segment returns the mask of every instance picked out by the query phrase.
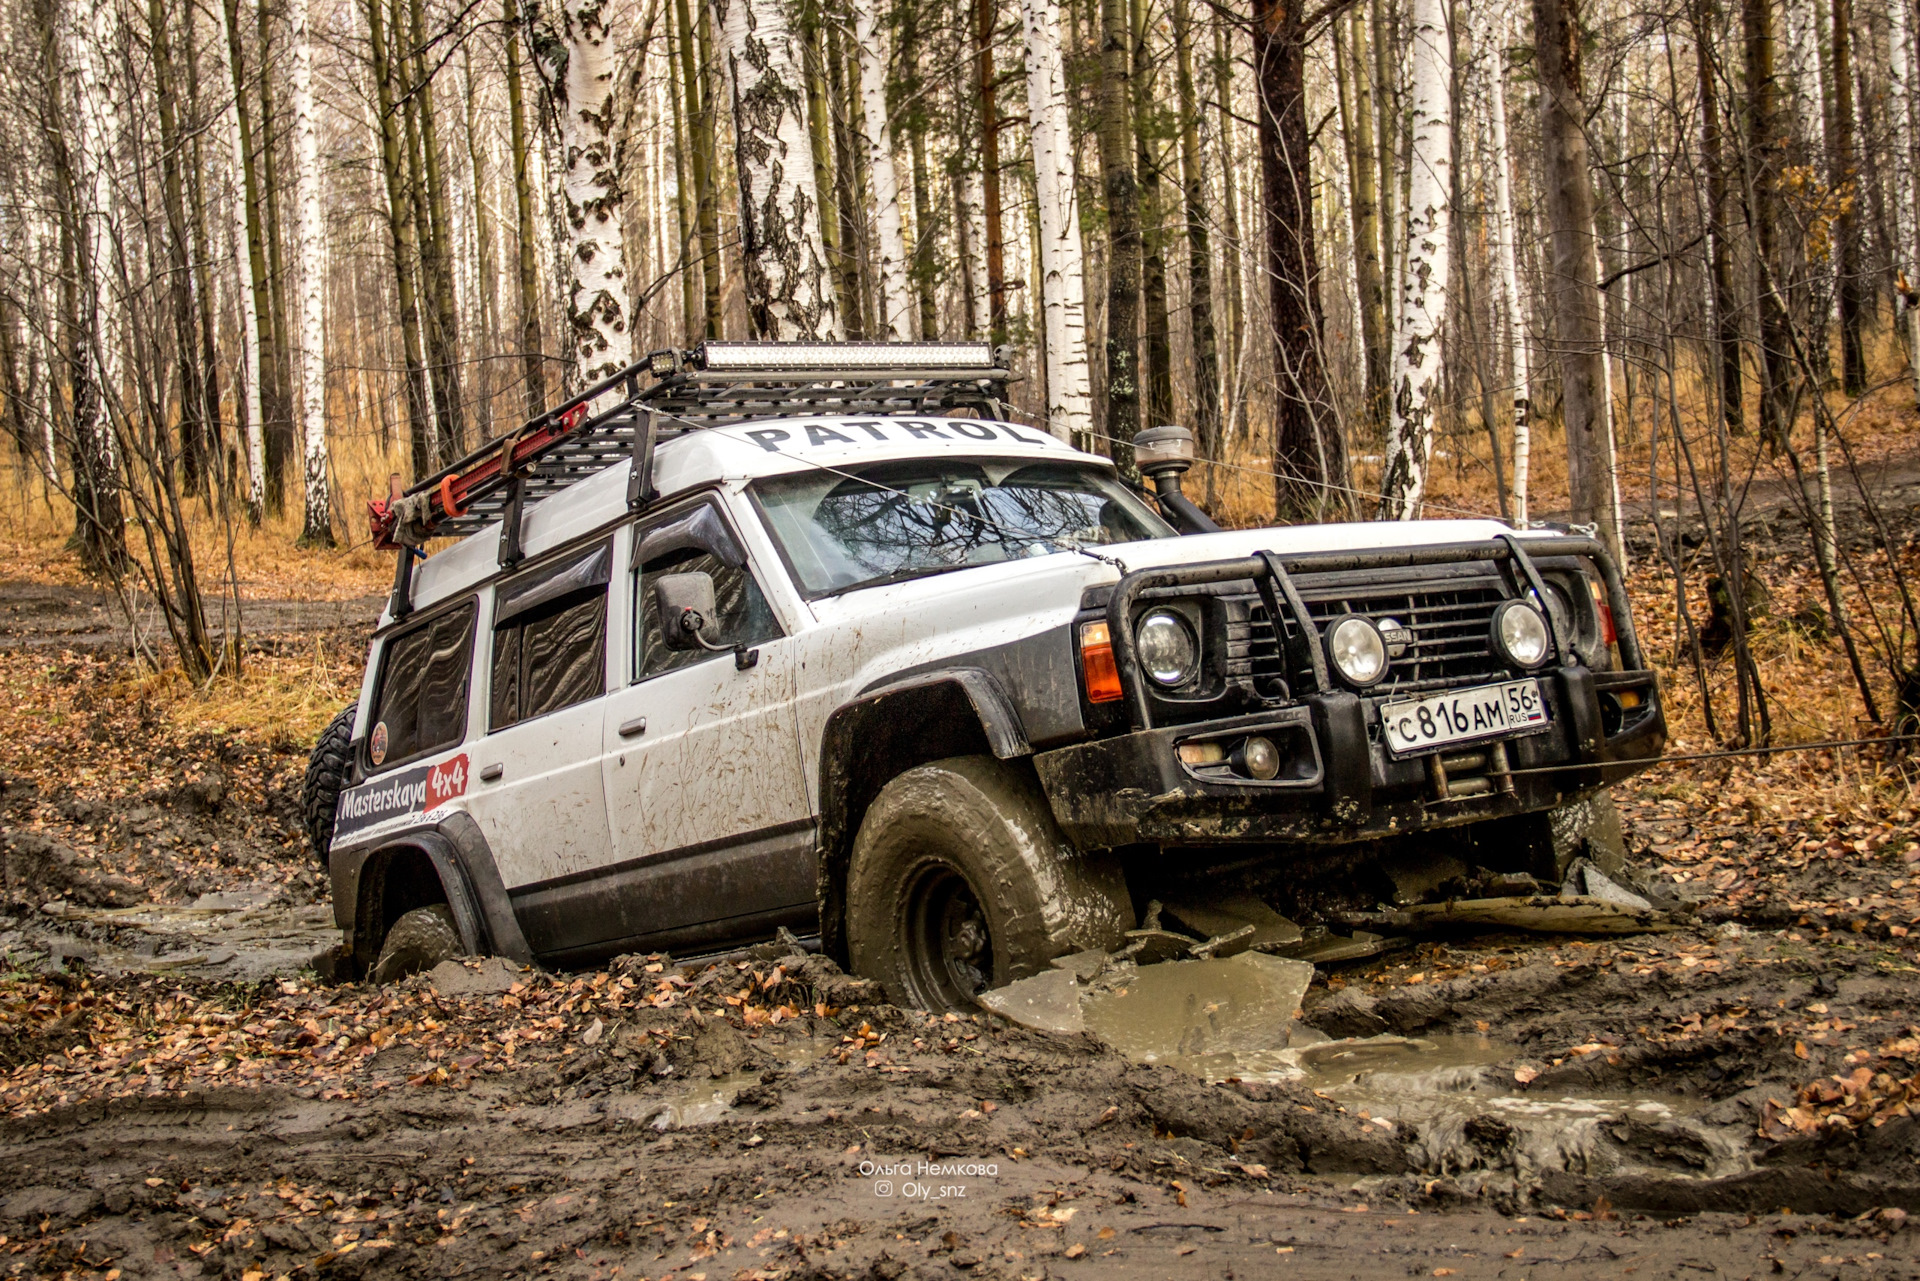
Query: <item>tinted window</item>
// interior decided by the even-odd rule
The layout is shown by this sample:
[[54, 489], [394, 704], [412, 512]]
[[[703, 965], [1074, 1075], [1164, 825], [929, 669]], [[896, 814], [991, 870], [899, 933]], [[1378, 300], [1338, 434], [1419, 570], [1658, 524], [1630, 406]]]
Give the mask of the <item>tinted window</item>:
[[607, 546], [602, 544], [579, 555], [556, 562], [502, 583], [496, 593], [496, 608], [507, 616], [494, 627], [489, 724], [495, 730], [597, 697], [604, 693]]
[[637, 617], [636, 680], [642, 680], [725, 655], [706, 650], [674, 651], [665, 646], [652, 582], [664, 574], [703, 572], [712, 577], [715, 593], [715, 621], [722, 645], [729, 647], [737, 644], [756, 645], [779, 637], [782, 633], [759, 586], [749, 571], [728, 565], [712, 553], [683, 548], [644, 563], [636, 573], [635, 596]]
[[368, 743], [368, 759], [376, 769], [397, 763], [456, 744], [464, 738], [475, 606], [470, 602], [394, 634], [386, 643]]

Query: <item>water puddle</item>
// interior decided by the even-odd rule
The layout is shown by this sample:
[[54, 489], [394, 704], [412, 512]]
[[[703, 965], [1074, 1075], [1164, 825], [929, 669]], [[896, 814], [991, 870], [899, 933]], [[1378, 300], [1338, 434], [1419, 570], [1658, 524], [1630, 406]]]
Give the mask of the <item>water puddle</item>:
[[[760, 1084], [764, 1066], [688, 1082], [665, 1098], [649, 1122], [653, 1129], [663, 1132], [714, 1123], [725, 1118], [742, 1092]], [[783, 1042], [761, 1041], [755, 1045], [756, 1055], [763, 1060], [770, 1059], [781, 1073], [793, 1073], [802, 1070], [824, 1055], [833, 1044], [826, 1039], [790, 1038]]]

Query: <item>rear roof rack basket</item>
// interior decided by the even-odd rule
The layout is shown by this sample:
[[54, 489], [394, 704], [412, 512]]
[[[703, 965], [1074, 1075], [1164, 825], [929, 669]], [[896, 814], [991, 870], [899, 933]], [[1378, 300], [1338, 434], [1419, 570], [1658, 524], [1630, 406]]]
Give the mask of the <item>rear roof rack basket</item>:
[[[651, 458], [655, 443], [704, 428], [761, 419], [805, 416], [943, 414], [964, 410], [988, 419], [1006, 419], [1011, 349], [982, 343], [795, 343], [710, 341], [688, 351], [663, 349], [633, 364], [404, 490], [395, 482], [388, 500], [368, 503], [375, 547], [400, 550], [390, 611], [396, 619], [410, 611], [411, 563], [427, 538], [464, 537], [502, 520], [500, 562], [507, 567], [521, 559], [520, 525], [526, 511], [542, 500], [625, 460], [635, 462], [627, 503], [637, 511], [652, 501]], [[596, 412], [592, 406], [611, 392], [619, 398]]]

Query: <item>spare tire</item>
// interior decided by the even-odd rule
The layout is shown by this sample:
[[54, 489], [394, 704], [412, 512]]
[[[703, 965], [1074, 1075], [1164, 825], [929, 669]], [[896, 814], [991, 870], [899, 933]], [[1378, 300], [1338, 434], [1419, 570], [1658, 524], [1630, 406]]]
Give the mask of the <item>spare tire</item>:
[[346, 782], [351, 766], [351, 743], [358, 705], [350, 705], [335, 716], [323, 730], [311, 752], [304, 778], [301, 797], [302, 820], [313, 853], [324, 868], [327, 864], [338, 797]]

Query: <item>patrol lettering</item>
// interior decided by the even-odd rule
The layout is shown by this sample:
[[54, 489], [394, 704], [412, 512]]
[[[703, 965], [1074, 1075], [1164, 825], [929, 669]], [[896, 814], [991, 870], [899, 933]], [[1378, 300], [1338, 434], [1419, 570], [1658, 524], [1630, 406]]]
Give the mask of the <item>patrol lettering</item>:
[[1010, 425], [1002, 423], [998, 425], [1001, 431], [1008, 437], [1020, 443], [1032, 445], [1042, 445], [1054, 443], [1051, 438], [1044, 438], [1036, 439], [1024, 436], [1019, 433]]
[[865, 431], [875, 440], [884, 442], [889, 439], [883, 432], [879, 423], [873, 422], [857, 422], [844, 424], [850, 428], [859, 428]]
[[972, 439], [990, 441], [994, 439], [994, 433], [992, 427], [984, 423], [959, 421], [949, 421], [947, 426], [959, 435]]
[[903, 421], [899, 424], [911, 435], [917, 439], [932, 439], [945, 440], [949, 439], [941, 434], [937, 425], [930, 423], [907, 421]]
[[810, 445], [818, 446], [832, 442], [851, 444], [855, 443], [853, 439], [828, 427], [808, 423], [805, 428]]
[[749, 430], [746, 434], [768, 452], [780, 452], [779, 443], [790, 438], [790, 433], [781, 429]]

